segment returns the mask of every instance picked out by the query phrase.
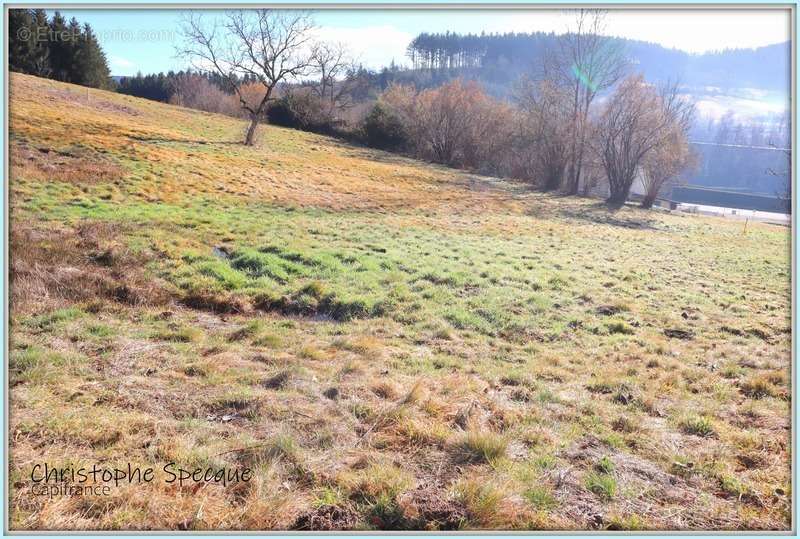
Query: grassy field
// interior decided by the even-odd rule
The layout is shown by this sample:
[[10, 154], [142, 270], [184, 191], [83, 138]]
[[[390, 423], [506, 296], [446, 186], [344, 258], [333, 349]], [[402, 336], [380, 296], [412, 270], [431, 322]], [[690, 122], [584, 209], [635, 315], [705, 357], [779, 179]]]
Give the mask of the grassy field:
[[[10, 79], [11, 333], [10, 360], [11, 529], [785, 529], [791, 527], [790, 410], [790, 233], [786, 227], [626, 208], [612, 214], [594, 200], [546, 196], [515, 183], [447, 169], [293, 130], [263, 126], [256, 148], [238, 145], [245, 124], [233, 119], [15, 74]], [[215, 483], [119, 485], [108, 496], [45, 497], [32, 495], [31, 468], [43, 461], [55, 466], [161, 466], [252, 468], [254, 479], [223, 487]]]

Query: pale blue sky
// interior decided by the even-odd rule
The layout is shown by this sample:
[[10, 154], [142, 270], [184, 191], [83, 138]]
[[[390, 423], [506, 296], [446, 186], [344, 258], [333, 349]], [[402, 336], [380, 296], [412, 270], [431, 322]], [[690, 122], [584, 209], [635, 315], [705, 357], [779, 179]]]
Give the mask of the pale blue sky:
[[[354, 55], [369, 67], [376, 68], [393, 61], [404, 64], [406, 44], [419, 32], [504, 32], [551, 31], [562, 34], [568, 27], [571, 17], [561, 10], [416, 10], [365, 9], [361, 10], [318, 10], [313, 15], [323, 39], [346, 43]], [[617, 9], [609, 12], [606, 23], [606, 34], [649, 41], [691, 52], [702, 52], [727, 48], [749, 48], [785, 41], [790, 38], [790, 21], [789, 10], [760, 9], [677, 9], [669, 10]], [[97, 33], [108, 58], [112, 74], [125, 75], [182, 69], [186, 67], [185, 61], [175, 57], [174, 49], [180, 38], [178, 34], [180, 12], [175, 10], [139, 9], [75, 9], [62, 11], [67, 18], [74, 16], [81, 22], [89, 22]]]

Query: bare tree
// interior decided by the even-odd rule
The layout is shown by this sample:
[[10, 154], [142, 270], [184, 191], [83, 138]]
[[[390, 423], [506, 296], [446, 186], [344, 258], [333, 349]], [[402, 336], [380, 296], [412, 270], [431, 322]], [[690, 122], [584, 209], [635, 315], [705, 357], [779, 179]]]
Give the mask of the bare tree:
[[773, 167], [768, 168], [769, 174], [780, 179], [780, 186], [776, 191], [776, 196], [784, 201], [784, 207], [787, 212], [791, 212], [792, 206], [792, 182], [791, 163], [792, 159], [791, 144], [791, 120], [790, 115], [786, 114], [781, 117], [781, 120], [775, 128], [773, 133], [768, 143], [770, 147], [782, 153], [783, 157], [783, 163], [780, 169]]
[[357, 67], [345, 45], [341, 43], [320, 43], [316, 48], [313, 60], [313, 66], [319, 78], [318, 84], [312, 85], [312, 91], [319, 101], [326, 115], [331, 118], [339, 111], [346, 110], [354, 105], [352, 94], [354, 87], [358, 84], [359, 80], [356, 76]]
[[489, 97], [476, 82], [455, 79], [439, 87], [418, 92], [411, 86], [393, 85], [383, 94], [381, 101], [399, 120], [413, 145], [413, 151], [419, 157], [452, 166], [484, 169], [502, 160], [502, 152], [513, 114], [508, 106]]
[[533, 81], [525, 79], [517, 88], [515, 97], [520, 114], [516, 140], [523, 143], [512, 145], [512, 151], [525, 152], [527, 159], [519, 160], [520, 163], [528, 163], [529, 170], [527, 174], [536, 179], [540, 187], [546, 191], [557, 189], [562, 184], [568, 158], [569, 124], [571, 113], [571, 97], [567, 90], [549, 81]]
[[594, 9], [581, 9], [576, 11], [573, 25], [565, 35], [560, 37], [556, 49], [548, 54], [545, 61], [545, 78], [549, 79], [569, 91], [572, 103], [569, 129], [568, 164], [563, 186], [566, 193], [576, 195], [579, 191], [580, 183], [590, 128], [589, 117], [591, 106], [598, 94], [603, 92], [614, 86], [625, 74], [627, 63], [621, 41], [602, 36], [605, 26], [606, 11]]
[[645, 192], [640, 205], [644, 208], [651, 208], [659, 194], [666, 188], [677, 184], [680, 180], [681, 176], [698, 165], [700, 157], [690, 146], [685, 134], [676, 126], [670, 133], [643, 158], [641, 170], [641, 177]]
[[[250, 122], [244, 140], [245, 145], [253, 145], [257, 127], [276, 88], [280, 83], [306, 75], [312, 68], [315, 48], [312, 38], [313, 21], [308, 13], [296, 11], [260, 9], [230, 11], [206, 25], [199, 15], [193, 13], [184, 18], [182, 30], [184, 41], [178, 52], [191, 60], [196, 70], [213, 70], [220, 74], [237, 96], [241, 107], [249, 115]], [[242, 92], [246, 79], [255, 80], [263, 87], [263, 92]]]
[[222, 91], [219, 87], [212, 83], [204, 76], [192, 73], [178, 75], [174, 85], [174, 92], [169, 101], [172, 104], [195, 109], [234, 116], [241, 116], [241, 110], [235, 97]]
[[679, 96], [677, 84], [666, 85], [659, 90], [650, 85], [640, 75], [627, 78], [621, 83], [609, 100], [598, 120], [594, 141], [597, 146], [598, 158], [606, 173], [609, 185], [610, 195], [607, 201], [610, 205], [617, 206], [624, 204], [645, 157], [655, 148], [676, 133], [687, 134], [694, 112], [693, 104]]

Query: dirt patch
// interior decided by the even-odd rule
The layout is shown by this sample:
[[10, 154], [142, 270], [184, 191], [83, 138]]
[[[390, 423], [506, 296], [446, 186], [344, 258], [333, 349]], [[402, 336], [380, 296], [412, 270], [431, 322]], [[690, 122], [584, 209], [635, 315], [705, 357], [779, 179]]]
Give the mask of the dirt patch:
[[693, 339], [694, 335], [691, 331], [680, 329], [664, 329], [663, 333], [666, 337], [683, 340], [688, 340]]
[[398, 498], [398, 504], [407, 520], [406, 524], [408, 529], [421, 530], [458, 530], [467, 522], [468, 516], [467, 508], [460, 502], [449, 497], [442, 490], [429, 486], [422, 486], [403, 494]]
[[261, 384], [264, 388], [269, 389], [277, 390], [285, 388], [290, 380], [290, 373], [284, 371], [277, 374], [276, 375], [265, 380]]
[[[685, 528], [687, 520], [704, 521], [708, 507], [702, 509], [696, 502], [698, 498], [698, 490], [683, 478], [666, 472], [654, 464], [635, 455], [610, 447], [594, 436], [585, 436], [563, 451], [560, 456], [573, 465], [553, 472], [556, 495], [565, 509], [565, 516], [577, 527], [601, 528], [607, 526], [606, 515], [611, 509], [617, 509], [617, 505], [622, 504], [633, 513], [658, 519], [658, 515], [665, 515], [663, 521], [658, 523], [659, 527], [674, 529]], [[622, 491], [636, 493], [633, 497], [619, 498], [608, 503], [585, 488], [581, 471], [589, 472], [593, 470], [602, 459], [607, 459], [613, 466], [612, 475]], [[675, 511], [664, 511], [665, 506], [673, 506]]]
[[695, 493], [683, 479], [662, 470], [654, 464], [635, 455], [623, 452], [607, 445], [595, 437], [590, 435], [582, 438], [564, 452], [563, 457], [572, 462], [593, 465], [603, 457], [607, 457], [614, 465], [614, 470], [620, 479], [639, 480], [646, 481], [651, 486], [658, 486], [662, 491], [659, 496], [661, 499], [685, 502], [690, 502], [695, 498]]
[[617, 314], [621, 312], [621, 310], [619, 307], [611, 305], [601, 305], [596, 308], [595, 312], [599, 315], [604, 316], [612, 316]]
[[304, 513], [299, 516], [289, 529], [295, 530], [320, 531], [353, 530], [358, 523], [360, 518], [359, 513], [349, 506], [337, 505], [322, 505], [322, 506]]

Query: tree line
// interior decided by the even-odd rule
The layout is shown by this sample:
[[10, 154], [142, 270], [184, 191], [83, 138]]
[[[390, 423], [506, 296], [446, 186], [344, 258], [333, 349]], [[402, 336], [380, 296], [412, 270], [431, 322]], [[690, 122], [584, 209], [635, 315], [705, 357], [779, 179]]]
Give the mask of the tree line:
[[57, 11], [49, 18], [43, 9], [9, 9], [9, 70], [91, 87], [109, 89], [113, 88], [106, 57], [90, 25], [86, 23], [81, 25], [74, 17], [68, 21]]
[[536, 60], [548, 47], [555, 43], [557, 36], [553, 33], [501, 33], [461, 34], [448, 31], [444, 33], [422, 33], [415, 37], [407, 47], [407, 54], [415, 69], [433, 69], [440, 70], [464, 68], [488, 68], [496, 66], [527, 65]]
[[[450, 78], [469, 76], [497, 86], [493, 93], [506, 94], [515, 80], [534, 66], [542, 63], [549, 51], [557, 46], [563, 36], [545, 32], [460, 34], [452, 32], [438, 33], [422, 33], [416, 36], [407, 47], [407, 55], [414, 69], [450, 73]], [[696, 55], [675, 49], [668, 49], [653, 43], [620, 38], [606, 38], [610, 46], [625, 48], [628, 56], [637, 64], [648, 80], [659, 82], [679, 76], [686, 85], [725, 88], [761, 88], [788, 91], [790, 80], [789, 61], [791, 57], [791, 46], [790, 42], [753, 49], [725, 50]]]
[[[120, 93], [162, 102], [170, 102], [174, 95], [180, 92], [188, 79], [201, 78], [225, 94], [232, 95], [233, 91], [225, 78], [214, 72], [204, 71], [181, 70], [177, 72], [173, 71], [155, 73], [143, 75], [140, 71], [134, 76], [120, 77], [117, 83], [116, 90]], [[255, 78], [248, 75], [244, 77], [240, 83], [245, 85], [255, 82]]]

